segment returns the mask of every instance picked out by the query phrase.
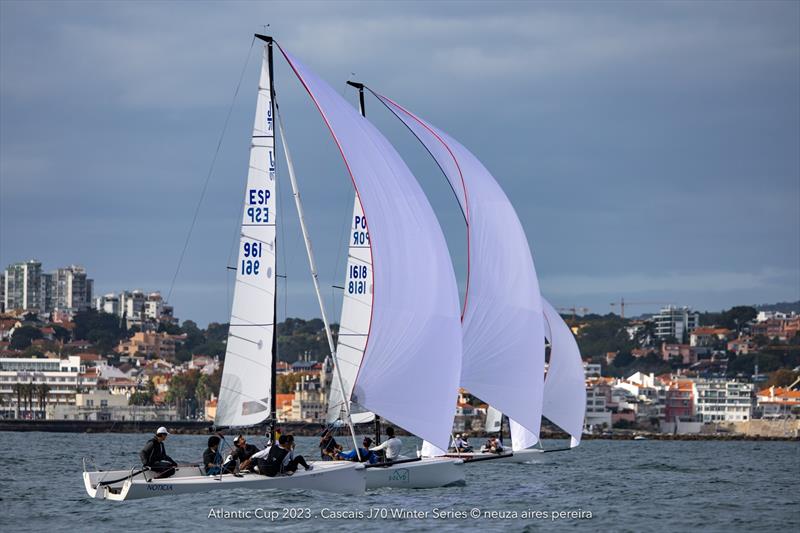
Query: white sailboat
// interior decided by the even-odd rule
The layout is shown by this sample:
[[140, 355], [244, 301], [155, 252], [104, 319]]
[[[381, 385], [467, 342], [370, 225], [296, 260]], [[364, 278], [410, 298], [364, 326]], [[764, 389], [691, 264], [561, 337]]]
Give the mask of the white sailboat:
[[[460, 385], [476, 396], [517, 420], [537, 439], [541, 422], [544, 369], [544, 322], [540, 291], [533, 260], [524, 230], [509, 200], [492, 175], [474, 155], [456, 140], [392, 100], [371, 90], [374, 95], [414, 134], [432, 156], [447, 179], [458, 201], [465, 219], [467, 234], [467, 281], [462, 317], [462, 326], [464, 347]], [[445, 448], [426, 442], [422, 453], [428, 456], [445, 456]], [[514, 444], [514, 453], [525, 449]]]
[[[274, 90], [272, 83], [272, 38], [257, 36], [265, 41], [250, 153], [248, 176], [244, 200], [234, 294], [225, 362], [215, 423], [217, 427], [249, 427], [273, 420], [272, 435], [274, 441], [275, 400], [276, 324], [276, 238], [275, 223], [276, 187], [274, 118], [275, 114]], [[247, 488], [309, 489], [351, 494], [363, 493], [366, 485], [366, 471], [363, 465], [350, 463], [319, 463], [311, 471], [301, 470], [290, 476], [269, 477], [251, 473], [208, 476], [200, 466], [181, 466], [170, 478], [160, 479], [145, 469], [109, 471], [84, 471], [84, 482], [87, 493], [93, 498], [119, 501], [171, 494], [182, 494], [213, 490]]]
[[[376, 413], [412, 433], [446, 447], [454, 414], [452, 410], [461, 364], [461, 340], [458, 291], [445, 240], [432, 208], [415, 178], [394, 148], [375, 127], [351, 107], [341, 95], [287, 52], [280, 49], [316, 105], [337, 144], [356, 190], [353, 225], [362, 248], [351, 250], [349, 281], [353, 281], [354, 298], [345, 303], [348, 314], [353, 306], [362, 306], [352, 320], [345, 316], [345, 328], [353, 334], [341, 337], [339, 345], [347, 357], [336, 364], [341, 381], [336, 384], [339, 399], [331, 401], [333, 412], [344, 407], [346, 416], [352, 402], [362, 412]], [[464, 474], [461, 460], [430, 460], [413, 458], [388, 464], [367, 466], [367, 488], [386, 487], [423, 488], [464, 483]]]
[[[586, 406], [586, 398], [583, 363], [577, 343], [570, 329], [558, 312], [547, 300], [543, 298], [543, 310], [545, 318], [545, 334], [550, 344], [550, 356], [548, 369], [545, 379], [543, 395], [543, 415], [570, 435], [570, 448], [579, 446], [581, 438]], [[527, 462], [535, 458], [539, 453], [554, 451], [563, 451], [563, 448], [549, 449], [528, 447], [536, 443], [535, 436], [513, 420], [509, 419], [512, 443], [518, 443], [519, 448], [500, 455], [498, 460], [505, 462]], [[489, 407], [485, 427], [486, 433], [500, 433], [502, 429], [502, 414], [499, 410]], [[492, 455], [480, 452], [467, 455], [466, 460], [479, 460]]]
[[[371, 322], [374, 285], [370, 239], [365, 216], [359, 198], [355, 196], [348, 240], [348, 256], [337, 348], [337, 361], [342, 378], [341, 382], [333, 380], [329, 396], [327, 418], [329, 425], [346, 418], [345, 405], [350, 405], [350, 416], [355, 425], [376, 421], [375, 438], [376, 445], [380, 438], [380, 419], [357, 402], [350, 402], [365, 350]], [[428, 458], [405, 458], [390, 465], [367, 465], [367, 488], [389, 487], [402, 488], [429, 488], [464, 483], [464, 473], [460, 460], [435, 461]], [[362, 92], [360, 111], [364, 117], [363, 98]]]

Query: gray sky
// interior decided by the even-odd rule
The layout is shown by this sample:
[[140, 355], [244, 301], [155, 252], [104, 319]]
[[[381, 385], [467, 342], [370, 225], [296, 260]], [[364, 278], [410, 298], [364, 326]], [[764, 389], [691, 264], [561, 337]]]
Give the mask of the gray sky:
[[[250, 58], [211, 181], [172, 298], [178, 316], [203, 323], [228, 319], [231, 281], [226, 269], [235, 241], [245, 179], [259, 57], [250, 37], [264, 25], [287, 48], [355, 103], [355, 93], [343, 83], [353, 74], [459, 139], [492, 171], [518, 211], [533, 251], [543, 293], [557, 306], [581, 305], [602, 314], [613, 300], [668, 302], [712, 310], [738, 305], [800, 298], [800, 2], [611, 2], [507, 3], [472, 2], [408, 3], [12, 2], [0, 1], [0, 265], [36, 257], [49, 270], [74, 262], [85, 265], [99, 293], [137, 288], [167, 292], [243, 65]], [[338, 319], [339, 296], [329, 287], [344, 280], [343, 232], [349, 220], [353, 191], [336, 148], [300, 85], [278, 57], [276, 81], [330, 312]], [[462, 286], [465, 267], [465, 233], [454, 197], [424, 149], [373, 99], [367, 101], [368, 114], [400, 151], [424, 187], [442, 223]], [[319, 317], [287, 183], [282, 190], [281, 270], [289, 273], [279, 315]], [[656, 310], [652, 304], [630, 307], [629, 314]]]

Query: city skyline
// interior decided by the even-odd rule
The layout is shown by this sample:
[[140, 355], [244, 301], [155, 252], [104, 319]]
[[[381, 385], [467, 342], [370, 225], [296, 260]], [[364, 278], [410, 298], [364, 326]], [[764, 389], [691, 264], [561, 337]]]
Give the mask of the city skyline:
[[[793, 3], [602, 4], [524, 4], [466, 5], [456, 14], [443, 7], [405, 3], [402, 16], [388, 5], [271, 3], [268, 7], [239, 3], [191, 9], [179, 4], [76, 4], [3, 2], [0, 38], [0, 266], [35, 258], [49, 265], [82, 264], [95, 280], [94, 295], [134, 288], [160, 292], [166, 297], [238, 77], [247, 57], [248, 63], [207, 194], [170, 301], [181, 320], [228, 322], [231, 289], [228, 271], [245, 179], [247, 142], [253, 114], [258, 46], [248, 51], [251, 34], [267, 22], [278, 39], [356, 103], [343, 82], [353, 76], [380, 89], [462, 141], [486, 163], [515, 205], [531, 245], [543, 292], [555, 305], [587, 307], [594, 313], [620, 312], [612, 300], [659, 302], [630, 308], [631, 315], [655, 311], [663, 304], [688, 305], [701, 311], [800, 299], [800, 105], [795, 97], [800, 91], [800, 7]], [[310, 103], [279, 60], [275, 74], [331, 321], [338, 321], [339, 295], [332, 287], [344, 280], [344, 234], [353, 193], [336, 149]], [[462, 218], [446, 184], [428, 156], [372, 98], [367, 100], [367, 114], [398, 148], [425, 189], [443, 226], [463, 292], [466, 250]], [[278, 231], [279, 271], [290, 274], [280, 293], [279, 316], [319, 317], [285, 173], [279, 190], [286, 231]]]

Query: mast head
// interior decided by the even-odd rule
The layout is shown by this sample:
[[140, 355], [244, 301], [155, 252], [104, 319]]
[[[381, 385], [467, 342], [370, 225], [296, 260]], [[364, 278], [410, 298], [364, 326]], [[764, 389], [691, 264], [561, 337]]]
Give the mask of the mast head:
[[362, 83], [351, 81], [348, 80], [346, 83], [351, 86], [357, 89], [362, 90], [364, 89], [364, 84]]
[[254, 33], [254, 37], [263, 41], [269, 44], [272, 44], [273, 40], [274, 39], [270, 36], [265, 35], [256, 33], [255, 35]]

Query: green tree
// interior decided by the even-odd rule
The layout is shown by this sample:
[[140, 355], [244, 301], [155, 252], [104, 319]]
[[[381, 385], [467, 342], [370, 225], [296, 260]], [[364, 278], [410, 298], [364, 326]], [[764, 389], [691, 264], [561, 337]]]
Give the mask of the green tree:
[[291, 372], [277, 375], [277, 390], [279, 394], [286, 394], [294, 392], [296, 384], [301, 380], [302, 373]]
[[[93, 309], [77, 312], [73, 319], [75, 326], [73, 333], [75, 339], [90, 340], [89, 335], [93, 331], [106, 333], [112, 344], [125, 337], [125, 330], [120, 327], [120, 319], [115, 315], [97, 311]], [[95, 336], [100, 335], [96, 332]]]
[[719, 319], [719, 326], [734, 330], [739, 330], [748, 322], [754, 319], [758, 314], [756, 308], [749, 306], [735, 306], [728, 310], [723, 312]]
[[15, 329], [12, 335], [9, 347], [14, 350], [22, 350], [30, 346], [33, 340], [44, 338], [42, 332], [36, 327], [27, 325]]

